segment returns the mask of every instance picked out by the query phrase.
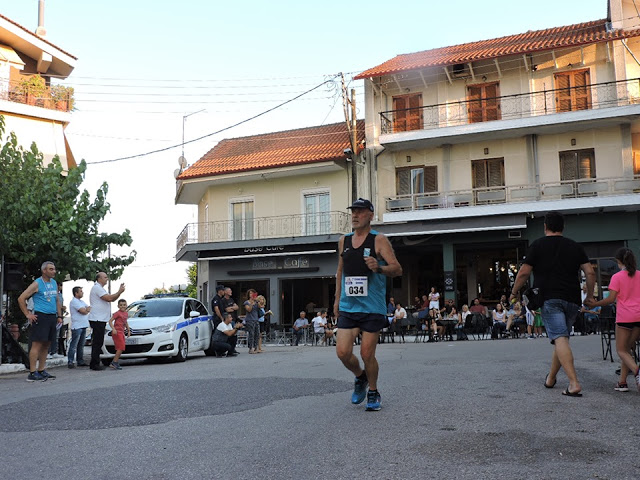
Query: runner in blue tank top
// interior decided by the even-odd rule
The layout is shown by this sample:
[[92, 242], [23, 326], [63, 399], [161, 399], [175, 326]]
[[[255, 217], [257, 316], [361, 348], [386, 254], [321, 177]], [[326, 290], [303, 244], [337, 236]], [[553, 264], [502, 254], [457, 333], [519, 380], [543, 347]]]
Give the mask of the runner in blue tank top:
[[[54, 278], [56, 274], [55, 264], [48, 261], [43, 263], [41, 268], [42, 276], [36, 279], [18, 298], [19, 307], [31, 325], [30, 336], [32, 343], [29, 353], [30, 372], [27, 378], [28, 382], [43, 381], [56, 378], [45, 370], [46, 359], [51, 337], [55, 338], [56, 324], [62, 323], [61, 304], [57, 284]], [[27, 309], [27, 300], [32, 296], [34, 300], [34, 312], [30, 313]]]
[[[343, 236], [339, 241], [339, 259], [336, 277], [336, 287], [334, 313], [338, 319], [337, 354], [342, 363], [356, 376], [351, 402], [358, 405], [367, 397], [366, 409], [371, 411], [380, 410], [381, 396], [377, 389], [377, 381], [379, 368], [375, 355], [380, 330], [387, 325], [385, 296], [386, 290], [386, 277], [394, 277], [402, 275], [402, 268], [396, 258], [389, 240], [383, 235], [371, 229], [374, 209], [373, 204], [368, 200], [360, 198], [350, 205], [353, 233]], [[362, 333], [360, 353], [364, 364], [362, 368], [357, 357], [353, 353], [353, 345], [358, 333]]]

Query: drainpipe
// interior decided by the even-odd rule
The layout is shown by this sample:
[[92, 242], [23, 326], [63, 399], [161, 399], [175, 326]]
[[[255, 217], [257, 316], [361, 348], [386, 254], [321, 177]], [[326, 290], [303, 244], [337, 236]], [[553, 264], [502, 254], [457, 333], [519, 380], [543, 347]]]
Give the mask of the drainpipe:
[[374, 204], [375, 208], [375, 220], [380, 222], [381, 218], [379, 216], [380, 208], [377, 204], [378, 192], [378, 178], [377, 174], [378, 170], [378, 164], [377, 157], [385, 151], [385, 147], [381, 146], [377, 146], [370, 149], [373, 154], [372, 157], [372, 163], [370, 166], [371, 176], [370, 174], [371, 188], [371, 199]]
[[[537, 134], [532, 134], [531, 137], [532, 147], [532, 151], [534, 167], [534, 178], [535, 184], [539, 187], [540, 182], [539, 167], [539, 163], [537, 143]], [[539, 189], [537, 193], [537, 198], [540, 199], [541, 193]]]
[[45, 0], [39, 0], [38, 7], [38, 26], [36, 30], [36, 35], [42, 38], [46, 38], [46, 30], [44, 26], [44, 16], [45, 4]]

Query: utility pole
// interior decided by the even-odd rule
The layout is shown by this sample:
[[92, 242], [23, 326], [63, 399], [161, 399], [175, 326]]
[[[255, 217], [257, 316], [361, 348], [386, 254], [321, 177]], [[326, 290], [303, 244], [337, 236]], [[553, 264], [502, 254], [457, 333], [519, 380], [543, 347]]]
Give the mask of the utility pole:
[[358, 199], [357, 159], [357, 129], [356, 106], [356, 98], [355, 89], [351, 89], [351, 97], [349, 100], [347, 89], [345, 82], [344, 76], [341, 72], [342, 84], [343, 107], [347, 128], [349, 133], [349, 137], [351, 149], [351, 184], [352, 202]]

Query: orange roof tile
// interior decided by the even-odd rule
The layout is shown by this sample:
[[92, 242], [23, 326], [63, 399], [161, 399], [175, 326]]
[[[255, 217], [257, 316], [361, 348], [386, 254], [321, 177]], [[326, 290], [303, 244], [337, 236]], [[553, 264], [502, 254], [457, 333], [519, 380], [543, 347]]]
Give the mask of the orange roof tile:
[[5, 16], [0, 13], [0, 18], [1, 18], [16, 26], [36, 39], [40, 40], [59, 50], [61, 52], [67, 55], [75, 60], [78, 58], [68, 52], [57, 46], [45, 38], [39, 36], [29, 30], [23, 26]]
[[464, 63], [510, 55], [517, 55], [553, 49], [571, 47], [632, 37], [640, 36], [640, 29], [626, 30], [619, 29], [606, 31], [606, 19], [534, 31], [492, 39], [422, 51], [414, 53], [400, 55], [377, 66], [358, 74], [354, 79], [363, 79], [413, 70], [429, 67], [450, 65]]
[[[319, 162], [341, 160], [345, 158], [344, 150], [350, 146], [349, 137], [346, 124], [342, 122], [323, 126], [318, 126], [231, 139], [224, 139], [194, 164], [181, 173], [177, 179], [182, 180], [194, 178], [297, 165]], [[364, 120], [357, 120], [357, 138], [359, 146], [364, 139]]]

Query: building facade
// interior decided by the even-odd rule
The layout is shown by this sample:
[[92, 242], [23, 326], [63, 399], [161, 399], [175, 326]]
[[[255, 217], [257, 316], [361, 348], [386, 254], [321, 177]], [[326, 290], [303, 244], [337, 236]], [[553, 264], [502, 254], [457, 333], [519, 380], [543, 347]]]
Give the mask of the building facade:
[[[291, 324], [308, 304], [313, 303], [316, 310], [332, 308], [337, 264], [337, 243], [341, 234], [350, 231], [350, 218], [346, 209], [351, 200], [348, 150], [350, 142], [346, 124], [341, 123], [224, 140], [177, 177], [176, 203], [198, 205], [198, 224], [187, 224], [177, 239], [177, 260], [198, 262], [199, 298], [209, 304], [218, 284], [232, 287], [237, 303], [244, 299], [248, 288], [253, 288], [266, 297], [274, 323]], [[358, 121], [358, 142], [364, 141], [364, 121]]]
[[405, 272], [403, 278], [394, 280], [391, 293], [404, 303], [433, 286], [462, 305], [478, 297], [490, 305], [509, 291], [529, 243], [543, 235], [543, 215], [553, 209], [565, 213], [566, 235], [583, 244], [596, 268], [600, 296], [616, 266], [612, 258], [616, 248], [625, 244], [637, 251], [640, 246], [640, 62], [640, 31], [633, 3], [620, 0], [611, 0], [609, 7], [610, 18], [398, 56], [356, 76], [365, 82], [366, 157], [371, 161], [378, 229], [390, 236]]

